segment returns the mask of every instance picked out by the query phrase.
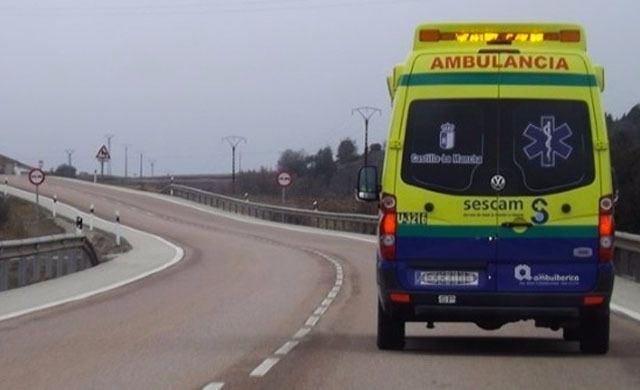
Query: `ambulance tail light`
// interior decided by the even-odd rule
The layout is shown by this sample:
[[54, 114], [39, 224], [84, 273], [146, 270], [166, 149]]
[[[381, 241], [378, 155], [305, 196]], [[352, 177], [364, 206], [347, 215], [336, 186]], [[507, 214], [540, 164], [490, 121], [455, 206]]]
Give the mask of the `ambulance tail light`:
[[394, 260], [396, 253], [397, 214], [396, 211], [396, 197], [390, 194], [383, 194], [380, 205], [379, 238], [379, 246], [381, 257], [385, 260]]
[[613, 197], [610, 195], [600, 197], [599, 206], [599, 222], [598, 226], [599, 238], [599, 258], [600, 262], [609, 262], [613, 260], [614, 248], [614, 214], [613, 216], [614, 206]]

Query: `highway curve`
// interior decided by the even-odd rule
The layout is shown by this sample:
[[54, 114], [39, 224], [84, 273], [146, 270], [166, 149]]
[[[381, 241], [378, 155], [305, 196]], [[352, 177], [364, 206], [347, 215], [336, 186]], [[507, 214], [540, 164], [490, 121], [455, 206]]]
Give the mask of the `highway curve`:
[[[320, 234], [297, 228], [282, 228], [264, 223], [249, 223], [148, 196], [90, 184], [48, 178], [40, 192], [85, 210], [94, 202], [97, 215], [112, 220], [114, 210], [120, 210], [123, 223], [161, 236], [185, 248], [185, 258], [178, 265], [134, 284], [75, 303], [0, 322], [0, 388], [97, 389], [199, 389], [214, 381], [210, 388], [270, 388], [277, 389], [322, 388], [333, 389], [514, 388], [640, 388], [640, 325], [628, 319], [613, 315], [611, 350], [606, 356], [581, 356], [577, 343], [562, 342], [560, 332], [536, 329], [529, 322], [510, 325], [497, 332], [483, 331], [473, 325], [437, 325], [433, 331], [412, 323], [408, 328], [407, 350], [400, 352], [381, 352], [375, 347], [376, 303], [374, 245], [370, 240], [341, 237], [336, 233]], [[25, 189], [33, 188], [24, 181], [16, 184]]]

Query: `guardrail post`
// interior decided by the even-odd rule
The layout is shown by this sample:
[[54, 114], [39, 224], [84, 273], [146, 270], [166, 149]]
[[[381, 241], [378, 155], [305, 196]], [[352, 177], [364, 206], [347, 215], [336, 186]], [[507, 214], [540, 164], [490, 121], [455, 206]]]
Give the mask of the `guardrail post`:
[[9, 270], [8, 263], [7, 261], [3, 261], [1, 262], [0, 263], [0, 291], [3, 291], [8, 289], [8, 276]]
[[90, 211], [89, 226], [89, 230], [92, 231], [94, 230], [94, 204], [91, 204], [90, 207]]
[[316, 200], [314, 200], [312, 204], [313, 211], [317, 211], [316, 212], [319, 210], [318, 205], [318, 201]]
[[52, 214], [53, 218], [56, 218], [57, 216], [57, 196], [55, 193], [53, 197]]
[[4, 196], [7, 197], [8, 193], [8, 180], [5, 176], [4, 183]]
[[174, 176], [171, 176], [170, 179], [170, 196], [174, 196], [174, 187], [173, 189], [174, 183]]
[[78, 216], [76, 218], [75, 229], [76, 227], [76, 234], [78, 235], [82, 234], [83, 225], [83, 221], [82, 217]]
[[120, 230], [120, 216], [119, 211], [116, 210], [115, 213], [115, 229], [116, 241], [116, 245], [119, 246], [121, 245]]
[[244, 193], [244, 198], [245, 202], [247, 202], [248, 204], [249, 200], [249, 193], [247, 192]]

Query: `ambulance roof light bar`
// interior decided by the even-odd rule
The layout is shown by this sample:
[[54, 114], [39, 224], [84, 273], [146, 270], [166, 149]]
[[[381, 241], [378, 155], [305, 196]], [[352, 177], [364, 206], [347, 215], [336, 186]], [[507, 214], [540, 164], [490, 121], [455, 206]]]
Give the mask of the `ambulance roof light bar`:
[[483, 24], [427, 24], [419, 26], [416, 32], [414, 50], [427, 48], [435, 44], [451, 46], [456, 45], [487, 45], [498, 44], [509, 45], [513, 44], [524, 45], [546, 44], [559, 45], [563, 47], [568, 44], [586, 50], [585, 38], [581, 26], [574, 24], [509, 24], [485, 23]]

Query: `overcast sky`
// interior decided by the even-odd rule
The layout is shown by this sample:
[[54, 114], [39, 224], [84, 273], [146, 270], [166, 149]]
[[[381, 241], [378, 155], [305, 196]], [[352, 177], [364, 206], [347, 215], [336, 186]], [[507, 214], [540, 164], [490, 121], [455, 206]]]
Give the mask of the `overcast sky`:
[[589, 51], [594, 62], [604, 65], [608, 76], [603, 106], [617, 118], [640, 101], [640, 1], [540, 0], [535, 1], [459, 0], [437, 1], [379, 0], [0, 0], [0, 152], [32, 165], [42, 158], [47, 169], [66, 161], [65, 148], [75, 149], [72, 162], [82, 170], [93, 171], [97, 166], [94, 156], [108, 133], [112, 133], [113, 174], [124, 173], [124, 144], [129, 144], [129, 173], [138, 172], [139, 152], [143, 152], [145, 174], [149, 173], [148, 159], [156, 159], [156, 173], [230, 172], [230, 148], [220, 140], [227, 135], [245, 136], [248, 144], [239, 146], [242, 169], [274, 166], [281, 151], [289, 147], [313, 153], [327, 144], [335, 149], [340, 139], [351, 136], [362, 147], [363, 125], [361, 118], [351, 115], [351, 107], [366, 105], [381, 107], [383, 114], [371, 120], [370, 142], [383, 142], [386, 136], [390, 106], [384, 79], [394, 65], [407, 57], [416, 25], [426, 22], [501, 21], [578, 22], [586, 27]]

